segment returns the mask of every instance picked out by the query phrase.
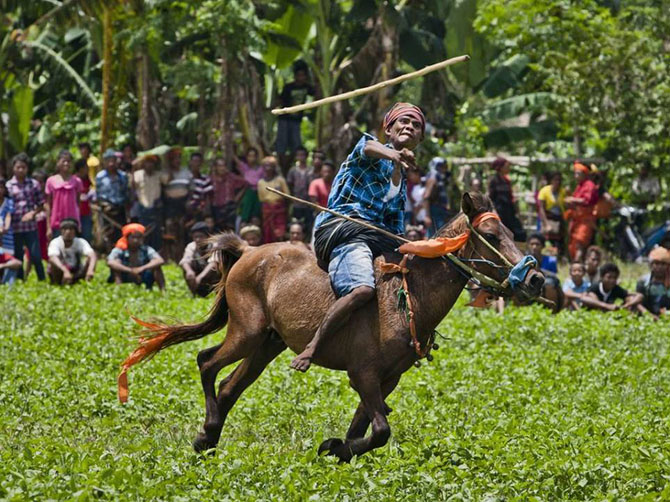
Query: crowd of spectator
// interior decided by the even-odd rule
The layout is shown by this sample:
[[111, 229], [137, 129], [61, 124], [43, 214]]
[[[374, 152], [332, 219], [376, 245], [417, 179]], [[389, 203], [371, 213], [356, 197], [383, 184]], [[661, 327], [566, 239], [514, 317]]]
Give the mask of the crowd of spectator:
[[[82, 142], [76, 162], [69, 150], [60, 151], [52, 176], [31, 169], [31, 159], [23, 153], [11, 159], [11, 179], [0, 181], [0, 231], [2, 235], [0, 274], [5, 285], [22, 278], [34, 268], [38, 281], [48, 278], [55, 285], [93, 279], [99, 255], [106, 257], [109, 282], [142, 284], [149, 288], [166, 286], [162, 266], [171, 259], [182, 268], [186, 285], [193, 295], [207, 296], [220, 278], [216, 265], [209, 256], [208, 236], [224, 230], [235, 231], [251, 245], [284, 241], [310, 249], [311, 230], [317, 211], [311, 205], [293, 202], [266, 189], [268, 187], [326, 207], [337, 166], [318, 150], [309, 152], [302, 146], [295, 147], [293, 161], [285, 176], [275, 156], [262, 157], [253, 146], [228, 163], [220, 156], [207, 163], [198, 150], [189, 155], [185, 166], [181, 148], [171, 148], [162, 158], [156, 154], [137, 157], [129, 144], [118, 151], [107, 149], [100, 160], [92, 155], [90, 145]], [[577, 161], [573, 166], [575, 188], [569, 196], [560, 172], [548, 174], [536, 193], [537, 231], [527, 238], [527, 229], [522, 225], [510, 176], [510, 163], [502, 157], [492, 162], [487, 191], [500, 217], [518, 241], [525, 241], [528, 253], [534, 255], [547, 278], [544, 294], [570, 310], [585, 307], [606, 310], [626, 308], [658, 317], [670, 306], [670, 252], [659, 246], [649, 255], [650, 273], [639, 280], [634, 294], [617, 285], [619, 271], [615, 264], [603, 262], [603, 251], [592, 244], [595, 222], [609, 211], [613, 205], [596, 168]], [[430, 237], [454, 215], [449, 199], [454, 183], [446, 160], [436, 156], [424, 171], [408, 170], [405, 237], [414, 240]], [[647, 173], [635, 182], [638, 192], [657, 190], [659, 182]], [[557, 276], [560, 257], [569, 261], [569, 276], [561, 286]], [[482, 179], [477, 175], [467, 182], [471, 191], [482, 190]]]

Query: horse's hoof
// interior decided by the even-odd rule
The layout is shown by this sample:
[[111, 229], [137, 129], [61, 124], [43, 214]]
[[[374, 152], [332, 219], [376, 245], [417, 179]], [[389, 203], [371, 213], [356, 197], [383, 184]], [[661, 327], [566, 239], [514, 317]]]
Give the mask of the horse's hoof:
[[345, 443], [339, 438], [330, 438], [321, 443], [318, 450], [318, 454], [320, 455], [325, 452], [332, 455], [331, 450]]
[[199, 433], [193, 441], [192, 445], [196, 453], [200, 453], [204, 452], [208, 450], [211, 450], [216, 447], [216, 444], [209, 440], [205, 434]]

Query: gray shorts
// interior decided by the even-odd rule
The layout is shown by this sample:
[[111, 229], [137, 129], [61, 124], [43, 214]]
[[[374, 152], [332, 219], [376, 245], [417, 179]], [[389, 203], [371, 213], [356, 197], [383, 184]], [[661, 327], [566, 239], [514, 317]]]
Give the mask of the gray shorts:
[[356, 242], [342, 244], [338, 246], [332, 251], [328, 269], [331, 284], [335, 293], [338, 298], [346, 295], [356, 288], [362, 286], [368, 286], [374, 289], [375, 283], [372, 252], [366, 244]]

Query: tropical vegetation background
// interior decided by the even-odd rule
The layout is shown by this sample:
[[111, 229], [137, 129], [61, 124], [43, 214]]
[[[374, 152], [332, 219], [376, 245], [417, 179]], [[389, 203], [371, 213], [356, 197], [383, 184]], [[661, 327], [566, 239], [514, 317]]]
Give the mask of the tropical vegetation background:
[[395, 99], [410, 99], [424, 107], [433, 128], [432, 141], [425, 144], [423, 155], [479, 156], [498, 151], [531, 156], [588, 156], [603, 159], [613, 175], [612, 193], [622, 197], [637, 164], [648, 162], [658, 174], [670, 163], [670, 4], [663, 0], [425, 0], [32, 0], [1, 0], [0, 35], [0, 163], [23, 149], [48, 167], [58, 149], [89, 140], [97, 151], [129, 141], [143, 151], [164, 143], [219, 150], [229, 157], [238, 142], [271, 151], [276, 121], [270, 112], [296, 58], [306, 61], [321, 97], [363, 86], [466, 52], [472, 61], [386, 91], [316, 110], [303, 124], [305, 145], [323, 147], [334, 160], [342, 160], [357, 130], [375, 130], [386, 107]]

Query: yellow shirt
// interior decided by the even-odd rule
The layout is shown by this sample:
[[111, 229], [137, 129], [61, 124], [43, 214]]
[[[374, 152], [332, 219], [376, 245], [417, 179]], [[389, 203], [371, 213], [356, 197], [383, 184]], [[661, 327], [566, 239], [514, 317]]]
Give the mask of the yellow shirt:
[[564, 200], [566, 192], [562, 186], [559, 190], [558, 198], [554, 196], [551, 185], [545, 185], [538, 193], [538, 200], [544, 202], [545, 206], [545, 210], [549, 212], [556, 212], [555, 208], [557, 205], [559, 209], [562, 214], [565, 210]]
[[266, 187], [270, 187], [287, 194], [291, 194], [285, 180], [282, 176], [276, 176], [275, 178], [269, 181], [262, 179], [258, 183], [257, 189], [260, 202], [272, 204], [284, 199], [283, 197], [275, 194], [265, 189]]

